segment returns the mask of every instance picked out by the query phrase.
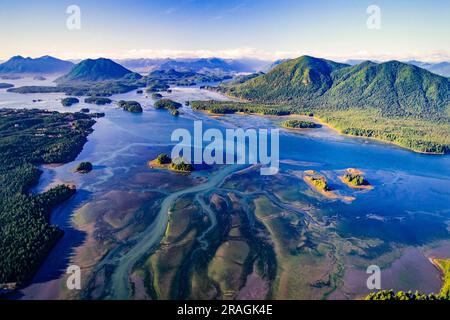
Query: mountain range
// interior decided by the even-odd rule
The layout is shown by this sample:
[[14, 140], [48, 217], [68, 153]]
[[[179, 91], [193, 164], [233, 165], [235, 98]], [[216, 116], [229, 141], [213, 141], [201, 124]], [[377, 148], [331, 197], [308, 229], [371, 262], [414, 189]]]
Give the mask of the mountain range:
[[161, 70], [165, 71], [173, 69], [179, 72], [210, 73], [250, 73], [265, 69], [272, 63], [269, 61], [254, 59], [233, 59], [211, 58], [184, 58], [182, 59], [128, 59], [119, 61], [122, 65], [137, 72], [148, 73], [155, 70]]
[[20, 56], [15, 56], [10, 59], [4, 63], [0, 64], [0, 74], [49, 74], [66, 73], [75, 65], [71, 62], [62, 60], [49, 56], [45, 56], [38, 58], [33, 59], [28, 57], [27, 58]]
[[432, 63], [417, 61], [413, 60], [411, 61], [407, 61], [407, 63], [414, 65], [427, 70], [436, 74], [447, 77], [450, 77], [450, 62], [446, 62]]

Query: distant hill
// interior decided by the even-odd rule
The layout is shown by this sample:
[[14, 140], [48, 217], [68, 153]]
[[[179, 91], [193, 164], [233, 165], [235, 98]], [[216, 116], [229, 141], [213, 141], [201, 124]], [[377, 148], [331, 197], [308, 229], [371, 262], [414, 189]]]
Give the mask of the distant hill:
[[74, 66], [70, 72], [56, 80], [57, 83], [67, 83], [71, 82], [75, 83], [80, 82], [94, 82], [110, 80], [118, 80], [127, 77], [141, 78], [142, 76], [131, 71], [109, 59], [100, 58], [98, 59], [90, 59], [84, 60]]
[[414, 61], [408, 61], [407, 63], [418, 66], [436, 74], [447, 77], [450, 77], [450, 62], [431, 63], [418, 61], [412, 60]]
[[47, 74], [66, 73], [75, 65], [71, 62], [62, 60], [49, 56], [44, 56], [36, 59], [30, 58], [25, 58], [21, 56], [15, 56], [10, 59], [4, 63], [0, 64], [0, 74]]
[[252, 73], [264, 69], [270, 62], [264, 60], [243, 58], [239, 59], [206, 58], [187, 58], [171, 59], [131, 59], [121, 60], [120, 63], [127, 68], [141, 72], [151, 72], [156, 70], [167, 71], [172, 69], [179, 72], [210, 73]]
[[415, 116], [426, 118], [446, 116], [450, 114], [450, 84], [449, 79], [434, 74], [416, 66], [395, 61], [391, 61], [379, 64], [367, 61], [353, 66], [307, 56], [282, 63], [266, 74], [250, 80], [242, 84], [225, 86], [226, 90], [239, 97], [249, 100], [270, 103], [291, 103], [300, 104], [308, 108], [340, 109], [359, 108], [374, 108], [386, 115]]

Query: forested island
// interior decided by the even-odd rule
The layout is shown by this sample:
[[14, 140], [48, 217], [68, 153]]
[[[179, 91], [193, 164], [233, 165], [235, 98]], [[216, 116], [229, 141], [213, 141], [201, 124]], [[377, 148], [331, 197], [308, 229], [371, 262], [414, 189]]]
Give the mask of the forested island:
[[155, 102], [154, 107], [155, 109], [159, 109], [176, 110], [182, 107], [183, 106], [179, 103], [169, 99], [162, 99]]
[[290, 129], [305, 129], [318, 128], [319, 126], [318, 124], [311, 121], [297, 120], [288, 120], [281, 123], [281, 125], [282, 127]]
[[79, 99], [78, 98], [70, 97], [69, 98], [65, 98], [61, 100], [61, 104], [66, 107], [69, 107], [73, 105], [74, 104], [75, 104], [79, 103]]
[[347, 169], [345, 174], [344, 175], [340, 177], [340, 180], [348, 186], [355, 189], [373, 189], [373, 187], [369, 182], [364, 176], [363, 174], [364, 173], [359, 170], [350, 168], [351, 169]]
[[176, 172], [183, 173], [189, 173], [195, 170], [194, 166], [193, 165], [188, 163], [183, 159], [177, 158], [179, 159], [172, 159], [166, 154], [160, 154], [157, 158], [151, 161], [150, 160], [148, 164], [151, 168], [155, 168], [166, 169]]
[[88, 173], [93, 170], [93, 166], [92, 163], [88, 162], [82, 162], [77, 165], [77, 167], [73, 170], [76, 172], [85, 174]]
[[143, 111], [142, 107], [140, 103], [136, 101], [127, 101], [121, 100], [118, 102], [118, 106], [124, 110], [129, 112], [136, 113], [142, 113]]
[[112, 100], [108, 98], [102, 97], [89, 97], [84, 100], [85, 103], [91, 104], [102, 105], [111, 104], [112, 102]]
[[52, 208], [71, 197], [76, 191], [74, 186], [64, 185], [57, 186], [42, 194], [31, 194], [27, 191], [38, 182], [41, 172], [37, 166], [44, 164], [57, 163], [65, 163], [75, 159], [85, 144], [95, 122], [93, 116], [82, 113], [62, 113], [30, 109], [22, 110], [0, 109], [0, 187], [2, 191], [0, 195], [0, 259], [0, 283], [9, 283], [12, 287], [21, 286], [31, 279], [47, 254], [63, 232], [55, 226], [49, 224], [49, 218]]
[[14, 86], [13, 84], [5, 83], [0, 83], [0, 89], [6, 89], [13, 88]]
[[169, 110], [172, 115], [174, 116], [178, 116], [180, 114], [179, 113], [178, 109], [182, 107], [182, 104], [179, 103], [169, 99], [162, 99], [155, 102], [154, 107], [156, 109], [162, 109]]

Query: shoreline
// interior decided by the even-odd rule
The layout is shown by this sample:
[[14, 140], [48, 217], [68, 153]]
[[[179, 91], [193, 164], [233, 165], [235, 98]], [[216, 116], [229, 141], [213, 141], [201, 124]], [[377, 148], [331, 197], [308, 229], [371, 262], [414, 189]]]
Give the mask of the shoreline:
[[[82, 152], [88, 140], [88, 136], [94, 132], [94, 127], [97, 122], [91, 114], [90, 119], [94, 120], [89, 128], [85, 128], [82, 135], [83, 139], [82, 144], [71, 144], [66, 147], [70, 150], [70, 154], [66, 156], [58, 162], [38, 163], [30, 163], [37, 169], [39, 173], [38, 177], [31, 186], [29, 186], [22, 192], [33, 197], [41, 195], [55, 188], [64, 186], [72, 192], [66, 199], [58, 199], [47, 208], [48, 212], [46, 218], [46, 222], [48, 226], [57, 227], [58, 233], [55, 238], [48, 239], [45, 243], [47, 247], [37, 259], [37, 265], [30, 270], [30, 277], [22, 282], [17, 282], [15, 288], [10, 292], [6, 293], [6, 297], [10, 297], [13, 299], [21, 299], [22, 290], [41, 283], [35, 281], [38, 276], [41, 269], [66, 234], [66, 230], [59, 224], [52, 223], [52, 217], [58, 210], [72, 199], [78, 191], [77, 185], [73, 182], [62, 181], [57, 179], [53, 179], [47, 183], [43, 189], [34, 191], [35, 188], [39, 188], [42, 182], [44, 169], [50, 170], [54, 168], [57, 168], [75, 161]], [[60, 115], [66, 114], [68, 112], [55, 111]], [[0, 108], [3, 110], [17, 110], [9, 108]]]

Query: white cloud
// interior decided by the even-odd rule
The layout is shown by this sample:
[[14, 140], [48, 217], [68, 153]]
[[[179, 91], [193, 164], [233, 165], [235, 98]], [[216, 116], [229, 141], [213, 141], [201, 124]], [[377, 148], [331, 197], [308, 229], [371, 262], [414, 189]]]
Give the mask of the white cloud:
[[[444, 51], [422, 52], [413, 52], [405, 54], [385, 52], [381, 53], [372, 53], [365, 51], [355, 51], [354, 53], [342, 54], [330, 54], [326, 52], [316, 51], [277, 51], [273, 52], [249, 47], [243, 48], [234, 48], [219, 50], [184, 50], [162, 49], [134, 49], [118, 53], [116, 52], [54, 52], [49, 54], [63, 59], [72, 59], [76, 60], [90, 58], [106, 57], [113, 59], [163, 58], [205, 58], [218, 57], [228, 59], [247, 58], [267, 60], [274, 60], [298, 57], [304, 55], [309, 55], [339, 61], [344, 61], [350, 59], [373, 60], [385, 61], [390, 60], [399, 60], [403, 61], [410, 60], [416, 60], [430, 62], [450, 61], [450, 53]], [[50, 53], [44, 53], [40, 55], [48, 54]]]

